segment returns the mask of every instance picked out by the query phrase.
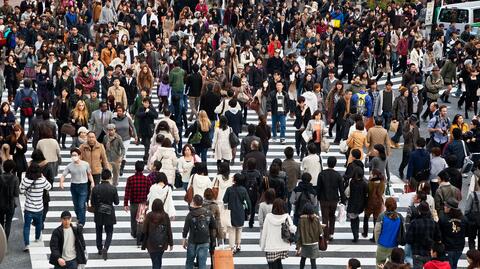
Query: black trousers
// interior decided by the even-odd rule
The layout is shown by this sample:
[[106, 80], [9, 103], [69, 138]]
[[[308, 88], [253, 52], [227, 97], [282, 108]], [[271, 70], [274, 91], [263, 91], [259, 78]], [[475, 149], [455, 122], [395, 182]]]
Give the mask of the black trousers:
[[402, 155], [402, 160], [400, 165], [399, 168], [400, 175], [403, 176], [404, 174], [404, 170], [407, 166], [409, 161], [410, 151], [406, 150], [403, 150]]
[[[111, 244], [112, 239], [113, 235], [113, 225], [105, 225], [97, 224], [95, 225], [96, 235], [96, 244], [97, 248], [100, 252], [103, 248], [107, 250], [108, 250]], [[103, 242], [102, 238], [103, 232], [105, 229], [106, 237], [104, 244], [102, 244]]]
[[303, 131], [295, 131], [295, 147], [297, 154], [297, 156], [300, 156], [300, 159], [304, 159], [303, 158], [306, 154], [306, 143], [303, 139], [302, 135]]
[[11, 228], [12, 220], [14, 215], [15, 209], [13, 208], [9, 210], [0, 210], [0, 224], [4, 229], [6, 236], [7, 240], [8, 240]]
[[353, 236], [354, 239], [358, 239], [359, 235], [359, 228], [360, 220], [358, 216], [355, 218], [350, 219], [350, 224]]

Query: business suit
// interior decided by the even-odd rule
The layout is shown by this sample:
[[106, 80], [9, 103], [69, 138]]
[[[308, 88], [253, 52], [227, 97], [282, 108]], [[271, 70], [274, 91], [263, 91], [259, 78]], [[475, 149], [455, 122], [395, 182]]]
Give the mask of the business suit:
[[103, 142], [103, 138], [107, 132], [106, 128], [108, 124], [112, 122], [113, 114], [112, 112], [107, 110], [108, 111], [103, 112], [103, 120], [102, 117], [102, 112], [99, 108], [98, 110], [93, 111], [89, 121], [89, 129], [94, 131], [98, 141], [101, 143]]
[[132, 77], [130, 78], [126, 77], [122, 77], [121, 82], [121, 86], [124, 87], [127, 97], [128, 104], [133, 104], [138, 94], [138, 91], [136, 78]]

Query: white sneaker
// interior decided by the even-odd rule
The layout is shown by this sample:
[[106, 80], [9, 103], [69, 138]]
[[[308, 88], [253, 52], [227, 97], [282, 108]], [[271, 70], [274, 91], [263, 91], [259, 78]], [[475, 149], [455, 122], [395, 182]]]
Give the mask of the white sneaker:
[[40, 235], [40, 236], [37, 240], [36, 238], [34, 242], [39, 243], [37, 242], [42, 242], [42, 235]]
[[29, 245], [26, 245], [23, 250], [25, 252], [29, 252]]

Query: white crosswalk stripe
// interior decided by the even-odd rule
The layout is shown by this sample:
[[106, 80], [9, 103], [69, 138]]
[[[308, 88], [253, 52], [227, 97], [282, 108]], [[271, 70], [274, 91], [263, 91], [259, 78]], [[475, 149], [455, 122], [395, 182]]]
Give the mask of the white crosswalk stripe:
[[[136, 145], [132, 143], [126, 156], [127, 163], [124, 174], [119, 180], [118, 189], [121, 203], [116, 208], [117, 223], [114, 227], [113, 241], [109, 250], [109, 258], [106, 262], [96, 253], [95, 230], [93, 219], [93, 214], [87, 212], [87, 222], [84, 229], [84, 234], [89, 254], [88, 268], [151, 268], [151, 262], [147, 252], [139, 249], [130, 235], [129, 213], [124, 212], [122, 204], [127, 176], [134, 174], [134, 162], [143, 158], [143, 145]], [[363, 268], [374, 268], [376, 246], [366, 238], [361, 238], [357, 244], [351, 244], [352, 236], [349, 223], [337, 223], [333, 241], [326, 252], [322, 252], [321, 257], [317, 262], [317, 268], [344, 268], [349, 258], [354, 257], [360, 260]], [[37, 243], [33, 242], [34, 228], [31, 229], [31, 238], [30, 253], [33, 269], [54, 268], [48, 263], [49, 247], [49, 240], [53, 229], [59, 226], [59, 216], [62, 211], [68, 209], [74, 215], [70, 192], [70, 184], [68, 180], [65, 184], [65, 190], [61, 190], [57, 179], [50, 193], [51, 200], [50, 209], [45, 224], [45, 228], [42, 238], [43, 242]], [[188, 212], [187, 204], [183, 201], [184, 190], [174, 190], [174, 204], [178, 213], [172, 224], [175, 246], [172, 252], [165, 252], [162, 263], [164, 268], [184, 268], [186, 254], [181, 245], [181, 234], [184, 219]], [[253, 229], [249, 229], [247, 222], [242, 235], [242, 251], [234, 257], [235, 268], [266, 268], [265, 256], [258, 244], [259, 233], [258, 222], [256, 221]], [[287, 117], [286, 145], [281, 145], [279, 141], [275, 142], [271, 141], [267, 158], [268, 165], [275, 158], [284, 159], [283, 151], [286, 146], [294, 146], [295, 139], [294, 134], [293, 119]], [[332, 145], [329, 153], [322, 153], [324, 167], [326, 167], [327, 156], [334, 156], [338, 158], [337, 170], [343, 173], [346, 160], [345, 156], [339, 152], [338, 146]], [[294, 255], [294, 246], [291, 246], [290, 258], [283, 261], [285, 268], [298, 268], [300, 258]], [[216, 160], [212, 159], [210, 150], [207, 163], [211, 179], [216, 173]], [[69, 150], [62, 150], [63, 163], [58, 171], [62, 172], [69, 159]], [[401, 194], [403, 186], [399, 184], [393, 184], [391, 191], [392, 195], [397, 197]], [[241, 172], [241, 165], [238, 160], [239, 150], [237, 150], [236, 163], [231, 166], [231, 173]], [[248, 111], [247, 123], [257, 123], [257, 117], [254, 111]], [[401, 76], [392, 78], [395, 90], [400, 86]], [[153, 103], [157, 108], [158, 98], [153, 94]], [[383, 77], [379, 84], [382, 89], [387, 77]], [[459, 264], [460, 267], [466, 266], [466, 261], [462, 258]], [[372, 235], [373, 223], [370, 219], [370, 238]], [[30, 156], [32, 149], [29, 143], [27, 156]], [[406, 210], [403, 206], [398, 209], [404, 214]], [[240, 139], [246, 134], [245, 130], [240, 136]], [[72, 139], [67, 138], [67, 146]], [[24, 197], [20, 197], [23, 206]], [[363, 223], [363, 215], [361, 215], [361, 223]]]

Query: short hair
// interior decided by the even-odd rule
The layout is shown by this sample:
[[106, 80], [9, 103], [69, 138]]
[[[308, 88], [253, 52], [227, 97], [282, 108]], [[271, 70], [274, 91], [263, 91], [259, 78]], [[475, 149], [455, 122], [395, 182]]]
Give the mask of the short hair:
[[422, 137], [421, 137], [417, 139], [416, 146], [421, 148], [425, 147], [426, 143], [425, 139]]
[[204, 194], [204, 198], [207, 200], [214, 200], [214, 196], [213, 192], [211, 188], [207, 188], [206, 190], [205, 188]]
[[234, 183], [238, 186], [242, 186], [244, 185], [246, 180], [245, 175], [244, 175], [240, 173], [236, 173], [235, 175], [234, 173], [233, 179]]
[[379, 117], [375, 118], [375, 125], [383, 125], [383, 118], [382, 117]]
[[432, 155], [436, 156], [440, 156], [441, 154], [441, 149], [438, 147], [433, 147], [431, 150]]
[[32, 86], [32, 80], [27, 78], [25, 78], [24, 81], [24, 88], [31, 88]]
[[265, 200], [264, 200], [267, 205], [273, 204], [274, 201], [276, 196], [275, 190], [273, 188], [269, 188], [269, 189], [265, 191]]
[[404, 262], [405, 257], [405, 253], [403, 249], [402, 248], [394, 247], [391, 253], [391, 261], [398, 264], [403, 264]]
[[203, 204], [203, 197], [201, 195], [197, 194], [195, 196], [194, 194], [193, 200], [193, 204], [198, 207], [202, 206]]
[[391, 197], [387, 197], [389, 198], [386, 198], [385, 203], [385, 207], [387, 211], [395, 211], [397, 208], [397, 203], [395, 199], [396, 198]]
[[437, 242], [433, 242], [433, 244], [431, 246], [431, 251], [435, 253], [436, 253], [438, 259], [445, 256], [445, 245], [442, 243]]
[[5, 160], [3, 163], [3, 168], [4, 172], [8, 173], [13, 171], [16, 167], [16, 163], [12, 160]]
[[72, 148], [70, 151], [70, 154], [74, 153], [74, 152], [78, 154], [79, 155], [81, 155], [81, 153], [80, 149], [76, 148]]
[[247, 128], [248, 133], [250, 134], [254, 134], [256, 130], [256, 126], [253, 124], [249, 124]]
[[454, 128], [452, 131], [453, 139], [456, 140], [460, 140], [462, 137], [462, 131], [458, 128]]
[[135, 171], [138, 172], [143, 172], [145, 166], [145, 162], [141, 160], [137, 160], [135, 163]]
[[198, 162], [195, 164], [195, 168], [196, 174], [199, 174], [208, 175], [208, 171], [206, 163], [200, 162]]
[[293, 148], [289, 146], [290, 147], [286, 147], [284, 150], [284, 154], [287, 159], [292, 159], [294, 154], [294, 150]]
[[162, 143], [162, 147], [169, 148], [173, 147], [172, 146], [172, 142], [169, 138], [165, 138]]
[[307, 149], [309, 153], [309, 154], [313, 154], [317, 152], [317, 148], [315, 144], [313, 143], [311, 143], [307, 145]]
[[334, 168], [336, 166], [337, 162], [337, 158], [334, 156], [330, 156], [329, 158], [328, 156], [327, 162], [327, 166], [330, 168]]
[[354, 258], [352, 258], [348, 260], [348, 266], [353, 269], [357, 269], [361, 268], [361, 264], [359, 260]]
[[312, 178], [311, 174], [307, 172], [306, 172], [302, 174], [301, 179], [302, 182], [311, 182]]
[[357, 158], [357, 160], [361, 158], [361, 151], [358, 149], [353, 149], [351, 150], [351, 154], [356, 160]]
[[356, 129], [356, 130], [360, 130], [363, 131], [364, 129], [364, 122], [362, 121], [357, 121], [355, 125]]
[[161, 171], [160, 170], [162, 167], [162, 162], [158, 160], [155, 160], [153, 163], [153, 169], [157, 171]]
[[235, 99], [231, 99], [228, 103], [229, 106], [233, 108], [235, 108], [237, 105], [237, 100]]
[[108, 169], [103, 169], [101, 175], [101, 179], [104, 180], [108, 180], [112, 178], [112, 174], [110, 170]]
[[450, 177], [449, 173], [445, 170], [443, 170], [438, 173], [438, 178], [443, 182], [448, 182], [450, 181]]
[[163, 184], [168, 185], [168, 179], [165, 173], [163, 172], [157, 172], [155, 176], [157, 183], [160, 182], [165, 183]]

